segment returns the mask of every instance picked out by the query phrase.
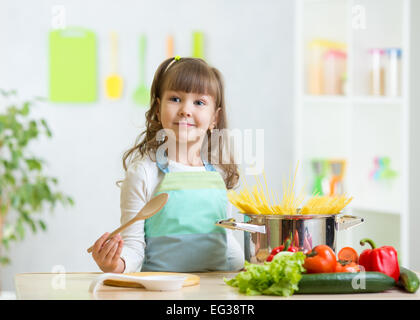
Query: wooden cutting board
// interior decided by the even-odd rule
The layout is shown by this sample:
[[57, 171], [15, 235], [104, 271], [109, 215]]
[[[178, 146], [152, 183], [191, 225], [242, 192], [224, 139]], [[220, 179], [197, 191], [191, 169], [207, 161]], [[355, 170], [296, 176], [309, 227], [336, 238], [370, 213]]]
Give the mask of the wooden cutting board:
[[[192, 274], [185, 273], [165, 272], [137, 272], [133, 273], [125, 273], [123, 275], [144, 277], [145, 276], [158, 276], [167, 275], [188, 276], [184, 283], [183, 287], [198, 285], [200, 282], [200, 277], [196, 275]], [[139, 283], [122, 280], [116, 280], [108, 279], [103, 282], [104, 285], [123, 287], [138, 288], [145, 288]]]

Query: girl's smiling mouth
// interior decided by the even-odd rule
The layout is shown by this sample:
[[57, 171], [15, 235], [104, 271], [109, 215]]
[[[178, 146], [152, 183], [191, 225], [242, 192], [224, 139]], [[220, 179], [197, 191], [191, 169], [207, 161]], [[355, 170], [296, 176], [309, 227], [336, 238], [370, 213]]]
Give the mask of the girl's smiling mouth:
[[185, 126], [189, 127], [191, 126], [195, 126], [195, 124], [187, 123], [189, 122], [179, 121], [181, 122], [176, 122], [173, 124], [180, 126]]

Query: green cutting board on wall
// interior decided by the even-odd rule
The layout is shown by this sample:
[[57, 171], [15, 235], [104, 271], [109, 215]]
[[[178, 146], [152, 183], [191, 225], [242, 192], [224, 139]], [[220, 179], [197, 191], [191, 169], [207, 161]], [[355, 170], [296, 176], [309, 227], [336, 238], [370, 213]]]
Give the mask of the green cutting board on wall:
[[86, 29], [73, 27], [71, 28], [50, 31], [49, 36], [49, 99], [53, 102], [92, 102], [97, 100], [97, 65], [96, 42], [95, 34], [91, 31]]

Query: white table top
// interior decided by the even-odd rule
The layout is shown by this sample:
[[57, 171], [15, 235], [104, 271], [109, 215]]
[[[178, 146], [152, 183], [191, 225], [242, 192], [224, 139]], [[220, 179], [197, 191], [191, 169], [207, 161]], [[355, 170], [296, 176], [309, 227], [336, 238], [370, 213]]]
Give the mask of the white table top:
[[411, 299], [420, 300], [420, 289], [414, 295], [397, 288], [380, 293], [313, 295], [296, 294], [290, 297], [266, 296], [246, 296], [239, 293], [237, 288], [230, 287], [224, 283], [223, 278], [225, 277], [229, 279], [233, 278], [237, 273], [218, 272], [204, 273], [194, 273], [200, 277], [200, 284], [195, 286], [185, 287], [177, 291], [156, 292], [152, 291], [148, 291], [142, 288], [130, 288], [101, 285], [95, 294], [89, 293], [89, 287], [92, 281], [102, 273], [67, 273], [63, 274], [55, 273], [24, 273], [15, 275], [15, 281], [16, 295], [17, 299], [30, 300], [87, 300], [91, 299], [118, 300], [198, 300], [270, 300], [275, 299], [310, 300], [347, 300], [351, 299], [362, 300], [372, 299], [376, 300], [381, 299], [403, 300]]

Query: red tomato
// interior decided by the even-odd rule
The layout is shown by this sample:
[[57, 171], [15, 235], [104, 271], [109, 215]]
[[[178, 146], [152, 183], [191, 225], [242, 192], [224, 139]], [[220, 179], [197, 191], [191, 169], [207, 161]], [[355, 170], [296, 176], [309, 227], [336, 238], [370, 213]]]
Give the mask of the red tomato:
[[335, 272], [336, 264], [336, 257], [334, 252], [329, 246], [325, 245], [318, 245], [311, 250], [307, 255], [304, 262], [303, 267], [306, 269], [307, 273], [328, 273]]
[[359, 265], [354, 262], [339, 260], [338, 259], [336, 266], [336, 271], [334, 271], [338, 273], [343, 272], [360, 272], [360, 268]]

